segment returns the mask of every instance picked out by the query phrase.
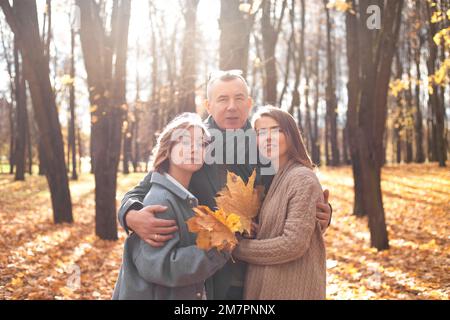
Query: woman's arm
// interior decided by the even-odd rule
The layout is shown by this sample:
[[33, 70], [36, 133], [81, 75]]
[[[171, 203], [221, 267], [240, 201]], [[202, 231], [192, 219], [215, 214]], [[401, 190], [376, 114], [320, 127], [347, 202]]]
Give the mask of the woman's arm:
[[[317, 181], [308, 176], [302, 176], [301, 180], [297, 180], [294, 188], [289, 195], [290, 199], [288, 203], [286, 219], [282, 235], [274, 238], [258, 240], [257, 239], [247, 240], [241, 240], [233, 253], [236, 258], [253, 264], [266, 265], [272, 265], [285, 263], [299, 258], [308, 250], [316, 224], [316, 203], [320, 196], [321, 192]], [[297, 182], [302, 180], [302, 184]]]
[[[180, 238], [179, 232], [176, 232], [173, 239], [169, 240], [163, 247], [157, 248], [150, 246], [141, 240], [134, 261], [136, 267], [140, 276], [150, 282], [169, 287], [187, 286], [204, 281], [211, 276], [226, 263], [230, 255], [225, 253], [221, 253], [214, 249], [207, 252], [199, 249], [194, 245], [181, 248], [177, 248]], [[176, 219], [173, 207], [168, 200], [163, 205], [168, 207], [167, 211], [160, 216], [165, 219]]]

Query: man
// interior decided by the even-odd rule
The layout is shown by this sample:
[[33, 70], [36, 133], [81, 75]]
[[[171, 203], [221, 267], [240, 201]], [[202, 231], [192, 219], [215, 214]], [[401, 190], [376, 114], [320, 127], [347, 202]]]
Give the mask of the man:
[[[249, 94], [249, 87], [239, 71], [221, 71], [211, 77], [207, 86], [207, 100], [205, 104], [209, 116], [205, 123], [209, 129], [216, 132], [220, 130], [224, 135], [230, 130], [252, 130], [248, 119], [252, 104], [252, 100]], [[118, 215], [119, 221], [127, 232], [131, 230], [135, 232], [150, 245], [156, 247], [163, 246], [165, 242], [172, 238], [177, 229], [176, 222], [172, 220], [159, 219], [154, 216], [158, 213], [163, 211], [167, 208], [160, 206], [153, 206], [143, 207], [142, 202], [151, 187], [151, 171], [138, 185], [124, 196]], [[245, 142], [245, 164], [235, 160], [239, 152], [233, 148], [232, 153], [233, 163], [205, 163], [201, 169], [193, 175], [188, 189], [197, 197], [200, 205], [206, 205], [212, 208], [216, 207], [214, 198], [226, 183], [226, 174], [228, 170], [240, 176], [245, 182], [256, 168], [258, 175], [255, 183], [263, 185], [267, 191], [274, 176], [261, 175], [261, 164], [249, 162], [250, 146]], [[230, 262], [206, 282], [207, 299], [242, 299], [243, 293], [243, 283], [245, 275], [245, 264], [238, 261], [234, 263]], [[325, 203], [317, 203], [317, 217], [324, 231], [328, 227], [331, 216], [331, 208], [328, 203], [328, 191], [324, 191]], [[225, 151], [227, 139], [223, 139], [224, 143], [223, 156], [228, 158]]]

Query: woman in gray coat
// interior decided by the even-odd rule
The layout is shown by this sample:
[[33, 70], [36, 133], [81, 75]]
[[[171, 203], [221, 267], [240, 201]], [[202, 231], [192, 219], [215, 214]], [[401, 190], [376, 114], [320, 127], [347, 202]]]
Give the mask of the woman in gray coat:
[[166, 206], [167, 210], [160, 216], [166, 219], [176, 220], [179, 227], [173, 238], [161, 247], [152, 247], [133, 233], [126, 239], [124, 248], [123, 261], [113, 295], [113, 299], [205, 299], [205, 281], [226, 263], [230, 255], [213, 249], [207, 252], [197, 248], [195, 244], [196, 235], [189, 232], [185, 221], [194, 215], [192, 208], [197, 205], [197, 199], [187, 190], [192, 174], [201, 168], [203, 163], [205, 145], [209, 137], [207, 131], [198, 115], [185, 113], [169, 123], [159, 137], [154, 153], [153, 171], [151, 179], [152, 186], [144, 201], [144, 206], [156, 204]]

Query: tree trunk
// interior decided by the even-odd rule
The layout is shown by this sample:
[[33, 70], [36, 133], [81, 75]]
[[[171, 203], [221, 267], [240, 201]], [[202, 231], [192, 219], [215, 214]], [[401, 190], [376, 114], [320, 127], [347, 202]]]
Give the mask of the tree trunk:
[[[414, 127], [413, 122], [413, 107], [414, 101], [413, 103], [412, 86], [411, 81], [409, 81], [408, 87], [405, 91], [405, 95], [406, 107], [405, 109], [407, 120], [405, 131], [405, 139], [406, 147], [405, 162], [410, 164], [413, 160], [413, 136], [414, 130], [413, 132]], [[408, 79], [412, 79], [411, 73], [412, 63], [412, 50], [411, 45], [408, 44], [407, 57], [407, 71]]]
[[38, 175], [42, 176], [45, 175], [46, 175], [46, 168], [44, 156], [44, 149], [42, 141], [42, 140], [39, 136], [38, 141], [38, 154], [39, 162]]
[[46, 177], [49, 185], [52, 203], [54, 223], [73, 222], [71, 199], [64, 157], [64, 147], [54, 94], [50, 81], [48, 61], [44, 54], [44, 49], [39, 34], [36, 4], [34, 1], [14, 1], [14, 8], [10, 7], [8, 0], [0, 0], [0, 6], [3, 10], [7, 21], [13, 31], [18, 37], [18, 42], [24, 66], [25, 76], [28, 82], [32, 99], [35, 119], [39, 129], [42, 147], [42, 156], [46, 165]]
[[69, 89], [70, 91], [70, 101], [69, 105], [70, 109], [69, 136], [68, 134], [69, 139], [68, 144], [71, 149], [72, 159], [72, 173], [71, 180], [78, 180], [77, 168], [76, 149], [76, 143], [75, 128], [76, 124], [75, 107], [75, 56], [74, 52], [75, 46], [75, 30], [71, 29], [71, 58], [70, 75], [71, 81]]
[[331, 147], [331, 157], [327, 165], [334, 166], [338, 166], [340, 163], [340, 156], [338, 144], [337, 117], [337, 102], [335, 90], [335, 70], [334, 61], [332, 55], [331, 32], [331, 22], [329, 10], [327, 7], [328, 0], [322, 0], [325, 8], [327, 32], [327, 72], [326, 99], [326, 112], [327, 132], [326, 139], [329, 143]]
[[14, 107], [13, 107], [15, 99], [11, 99], [11, 103], [9, 103], [9, 113], [10, 133], [10, 138], [9, 159], [9, 166], [10, 168], [9, 173], [12, 174], [14, 173], [14, 168], [15, 138], [15, 134], [16, 129], [14, 125]]
[[241, 2], [240, 0], [221, 0], [221, 5], [219, 23], [219, 27], [221, 32], [220, 39], [220, 46], [219, 53], [220, 57], [219, 66], [221, 70], [238, 69], [242, 70], [245, 78], [247, 73], [248, 63], [249, 39], [251, 30], [253, 23], [254, 15], [249, 15], [239, 10]]
[[[305, 110], [305, 130], [303, 133], [303, 135], [306, 140], [307, 149], [308, 149], [310, 153], [312, 149], [312, 134], [311, 113], [309, 101], [310, 83], [310, 64], [306, 64], [308, 65], [305, 65], [305, 82], [306, 84], [304, 88]], [[300, 108], [298, 111], [300, 115]]]
[[399, 164], [401, 163], [402, 159], [402, 146], [400, 132], [401, 129], [399, 128], [395, 128], [394, 131], [394, 138], [396, 154], [396, 163]]
[[[312, 160], [314, 164], [319, 165], [321, 164], [320, 144], [318, 123], [319, 119], [318, 111], [319, 105], [320, 75], [319, 68], [319, 56], [315, 54], [314, 59], [314, 69], [315, 79], [314, 86], [315, 90], [314, 103], [313, 112], [314, 110], [314, 116], [312, 134], [313, 132], [312, 145]], [[318, 26], [318, 33], [316, 50], [320, 52], [321, 45], [320, 26]]]
[[[445, 140], [445, 125], [444, 127], [445, 109], [442, 98], [440, 100], [440, 89], [436, 84], [432, 84], [433, 93], [429, 95], [429, 105], [431, 110], [433, 122], [431, 143], [432, 161], [438, 161], [440, 167], [445, 167], [445, 155], [446, 151]], [[436, 67], [436, 60], [438, 56], [438, 48], [434, 42], [432, 37], [437, 33], [436, 23], [429, 23], [429, 57], [427, 62], [428, 72], [429, 75], [434, 74]], [[427, 1], [427, 6], [428, 22], [430, 20], [434, 10]]]
[[17, 114], [16, 118], [15, 147], [15, 154], [14, 156], [16, 168], [15, 173], [15, 181], [25, 181], [26, 135], [27, 107], [27, 101], [26, 86], [23, 68], [23, 61], [21, 64], [18, 46], [18, 40], [17, 36], [14, 36], [14, 63], [15, 75], [14, 79], [15, 83], [15, 97]]
[[[133, 138], [131, 129], [126, 128], [128, 129], [123, 133], [123, 172], [124, 174], [128, 174], [130, 173], [129, 168], [129, 163], [131, 159], [131, 155], [132, 139]], [[127, 126], [132, 126], [129, 121]]]
[[[403, 126], [404, 120], [404, 116], [405, 118], [403, 107], [404, 103], [403, 96], [405, 92], [401, 91], [396, 98], [397, 113], [395, 113], [394, 126], [394, 139], [396, 154], [396, 160], [397, 164], [400, 164], [402, 160], [402, 136], [405, 129], [404, 124]], [[395, 57], [396, 77], [397, 79], [401, 79], [403, 74], [403, 67], [398, 50]]]
[[83, 145], [81, 138], [81, 134], [80, 131], [81, 131], [79, 126], [77, 126], [76, 133], [77, 137], [78, 151], [78, 164], [79, 172], [82, 173], [81, 160], [84, 154]]
[[151, 69], [152, 79], [151, 98], [148, 107], [149, 113], [148, 111], [147, 124], [148, 122], [146, 133], [149, 138], [149, 142], [144, 152], [143, 156], [145, 160], [145, 173], [149, 170], [148, 166], [152, 150], [156, 142], [155, 134], [158, 129], [158, 117], [157, 117], [159, 109], [160, 92], [157, 88], [159, 82], [158, 71], [159, 61], [157, 53], [158, 47], [155, 30], [156, 28], [154, 20], [154, 12], [150, 12], [150, 23], [151, 25], [150, 42], [152, 60]]
[[[293, 34], [292, 40], [293, 44], [293, 51], [292, 55], [295, 56], [293, 60], [295, 77], [294, 84], [292, 92], [292, 98], [290, 107], [289, 111], [292, 115], [296, 108], [298, 108], [299, 122], [299, 126], [301, 129], [301, 116], [300, 103], [301, 105], [299, 90], [302, 69], [305, 56], [304, 36], [305, 32], [305, 1], [301, 0], [300, 4], [301, 6], [301, 14], [300, 39], [298, 45], [296, 40], [294, 22], [295, 24], [295, 1], [292, 1], [292, 7], [290, 17], [290, 21], [291, 27]], [[296, 52], [299, 52], [297, 57]]]
[[343, 148], [343, 161], [345, 165], [350, 165], [351, 163], [349, 156], [349, 147], [348, 136], [348, 132], [347, 127], [344, 127], [342, 130]]
[[329, 122], [328, 117], [329, 116], [325, 115], [325, 120], [324, 137], [325, 156], [325, 160], [326, 166], [331, 166], [331, 160], [329, 148]]
[[[94, 146], [93, 137], [93, 132], [91, 132], [91, 134], [89, 138], [89, 147], [90, 165], [90, 173], [93, 174], [94, 174], [95, 170], [94, 155], [93, 146]], [[92, 119], [96, 119], [94, 114], [91, 111], [91, 123], [92, 121]], [[94, 127], [97, 125], [94, 123], [93, 122], [91, 126], [91, 130], [94, 130]]]
[[387, 2], [384, 8], [382, 29], [376, 38], [371, 30], [367, 29], [365, 23], [369, 1], [361, 1], [360, 13], [361, 17], [361, 29], [363, 33], [361, 46], [362, 50], [361, 56], [365, 57], [361, 61], [361, 66], [363, 77], [359, 104], [358, 135], [358, 146], [361, 163], [363, 188], [363, 207], [369, 217], [369, 227], [371, 235], [371, 245], [380, 250], [389, 248], [380, 182], [381, 178], [381, 168], [383, 157], [383, 141], [387, 112], [387, 98], [392, 62], [401, 22], [401, 12], [403, 0], [392, 2]]
[[263, 42], [264, 62], [264, 102], [273, 105], [277, 104], [277, 87], [278, 79], [277, 74], [275, 50], [281, 28], [281, 24], [287, 4], [287, 0], [283, 0], [281, 12], [278, 18], [275, 12], [275, 6], [272, 0], [263, 0], [262, 7], [261, 29]]
[[133, 124], [133, 136], [134, 138], [133, 143], [134, 141], [133, 148], [134, 152], [133, 159], [133, 170], [135, 173], [138, 172], [138, 164], [140, 160], [140, 153], [139, 132], [139, 118], [140, 116], [136, 108], [135, 113], [135, 120]]
[[0, 27], [0, 37], [2, 45], [4, 59], [9, 78], [10, 96], [10, 102], [7, 102], [8, 109], [9, 127], [10, 136], [9, 147], [9, 174], [13, 174], [14, 172], [15, 134], [15, 114], [14, 110], [15, 96], [15, 86], [14, 82], [15, 78], [13, 72], [14, 56], [11, 60], [9, 53], [11, 46], [6, 45], [7, 42], [11, 42], [10, 39], [5, 39], [5, 34], [2, 27]]
[[185, 30], [183, 42], [182, 55], [181, 78], [180, 90], [179, 109], [178, 107], [179, 112], [196, 112], [195, 95], [196, 87], [195, 89], [196, 73], [196, 51], [192, 46], [196, 41], [196, 13], [199, 0], [188, 0], [182, 2], [185, 3], [184, 12]]
[[[288, 42], [287, 52], [286, 56], [285, 67], [285, 72], [284, 76], [283, 87], [279, 98], [278, 105], [281, 106], [283, 102], [284, 96], [286, 93], [288, 87], [289, 81], [291, 60], [293, 51], [292, 48], [292, 43], [294, 39], [295, 34], [295, 30], [293, 29], [292, 28], [290, 38]], [[292, 109], [288, 111], [292, 114]]]
[[32, 175], [33, 158], [32, 153], [32, 143], [30, 125], [28, 112], [28, 108], [27, 107], [26, 120], [26, 141], [28, 160], [28, 171], [29, 175]]
[[[415, 158], [415, 162], [420, 163], [425, 162], [425, 156], [423, 146], [423, 119], [421, 107], [420, 92], [421, 70], [420, 72], [421, 54], [422, 42], [422, 38], [419, 34], [419, 42], [415, 52], [415, 63], [417, 76], [417, 80], [415, 86], [415, 95], [414, 130], [414, 134], [416, 150]], [[420, 1], [418, 1], [416, 5], [418, 10], [416, 11], [420, 13]]]
[[122, 132], [122, 128], [125, 112], [129, 108], [126, 104], [126, 65], [128, 42], [128, 33], [130, 13], [130, 0], [114, 0], [111, 16], [111, 35], [105, 33], [97, 5], [95, 1], [77, 0], [77, 4], [80, 8], [81, 18], [80, 36], [90, 91], [90, 103], [95, 107], [92, 111], [92, 154], [96, 187], [95, 191], [96, 207], [96, 233], [101, 239], [112, 240], [117, 240], [116, 203], [116, 193], [117, 173], [120, 156]]
[[389, 249], [388, 237], [381, 191], [381, 168], [384, 156], [383, 149], [383, 144], [387, 113], [387, 98], [392, 62], [401, 22], [401, 12], [403, 1], [390, 1], [386, 2], [382, 12], [383, 20], [381, 30], [375, 31], [367, 28], [366, 23], [368, 17], [367, 8], [371, 3], [367, 0], [360, 0], [359, 5], [359, 22], [356, 29], [347, 24], [347, 29], [350, 38], [358, 39], [359, 45], [355, 49], [355, 41], [349, 41], [348, 45], [358, 52], [361, 78], [356, 88], [358, 93], [356, 129], [358, 155], [361, 172], [362, 208], [367, 214], [369, 218], [369, 228], [371, 236], [371, 245], [379, 250]]
[[[348, 71], [348, 81], [347, 85], [348, 95], [347, 124], [348, 138], [351, 160], [354, 183], [354, 192], [353, 213], [357, 216], [363, 216], [367, 215], [363, 208], [363, 188], [360, 159], [359, 155], [357, 134], [358, 122], [358, 99], [360, 92], [360, 69], [359, 52], [358, 29], [357, 19], [355, 15], [347, 11], [346, 16], [346, 41], [347, 49]], [[354, 0], [352, 4], [355, 8]]]

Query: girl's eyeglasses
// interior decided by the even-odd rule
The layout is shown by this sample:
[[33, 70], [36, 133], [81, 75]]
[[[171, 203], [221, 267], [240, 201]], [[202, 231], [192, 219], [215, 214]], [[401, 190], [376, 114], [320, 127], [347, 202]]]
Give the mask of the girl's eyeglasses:
[[184, 147], [191, 147], [193, 146], [197, 148], [205, 148], [211, 143], [211, 139], [209, 138], [198, 139], [198, 140], [194, 142], [189, 138], [182, 138], [177, 142], [179, 143]]

